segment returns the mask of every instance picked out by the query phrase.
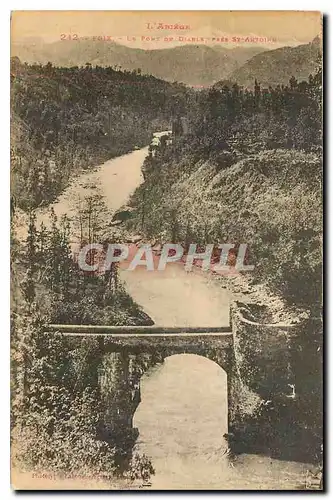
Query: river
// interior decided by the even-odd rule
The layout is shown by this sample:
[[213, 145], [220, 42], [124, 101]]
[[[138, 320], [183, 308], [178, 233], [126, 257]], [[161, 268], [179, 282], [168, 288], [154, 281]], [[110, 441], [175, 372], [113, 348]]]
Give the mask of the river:
[[[151, 457], [156, 473], [152, 478], [151, 488], [164, 489], [294, 489], [304, 486], [304, 476], [308, 465], [292, 462], [281, 461], [258, 455], [242, 455], [230, 462], [225, 452], [227, 447], [223, 435], [227, 430], [227, 417], [226, 375], [222, 369], [208, 359], [193, 355], [177, 355], [166, 359], [163, 365], [155, 366], [141, 381], [142, 400], [134, 417], [134, 424], [140, 431], [137, 448]], [[121, 271], [121, 278], [131, 295], [158, 324], [168, 326], [211, 326], [228, 325], [230, 295], [210, 276], [198, 271], [187, 273], [182, 265], [175, 264], [163, 272], [148, 272], [141, 268], [133, 272]], [[117, 158], [112, 159], [75, 179], [53, 205], [56, 214], [74, 216], [76, 208], [72, 200], [86, 197], [97, 191], [104, 195], [108, 210], [115, 211], [126, 203], [134, 190], [143, 180], [141, 170], [142, 164], [148, 152], [148, 147]], [[39, 222], [47, 219], [46, 211], [40, 210], [38, 218]]]

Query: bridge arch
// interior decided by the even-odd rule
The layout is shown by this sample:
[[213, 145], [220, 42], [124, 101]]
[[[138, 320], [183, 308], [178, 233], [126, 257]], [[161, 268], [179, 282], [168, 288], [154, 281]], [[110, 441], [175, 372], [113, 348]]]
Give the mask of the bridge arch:
[[184, 353], [178, 353], [165, 357], [164, 363], [144, 374], [141, 379], [141, 401], [134, 414], [133, 421], [134, 427], [138, 429], [140, 450], [154, 457], [154, 443], [159, 443], [159, 449], [156, 455], [168, 457], [170, 452], [173, 448], [181, 450], [194, 448], [201, 452], [209, 453], [217, 450], [226, 444], [224, 435], [228, 432], [228, 413], [227, 374], [216, 362], [203, 355]]
[[141, 378], [149, 371], [151, 367], [168, 359], [180, 355], [193, 355], [211, 362], [226, 374], [227, 398], [227, 431], [231, 431], [237, 410], [237, 379], [234, 360], [234, 352], [232, 346], [211, 347], [204, 344], [193, 342], [182, 343], [180, 342], [173, 345], [168, 344], [152, 347], [138, 348], [128, 347], [119, 349], [114, 346], [106, 347], [101, 359], [100, 372], [102, 376], [99, 383], [101, 396], [105, 406], [105, 427], [110, 435], [123, 434], [132, 434], [134, 440], [138, 437], [138, 431], [134, 425], [133, 420], [136, 410], [141, 402]]

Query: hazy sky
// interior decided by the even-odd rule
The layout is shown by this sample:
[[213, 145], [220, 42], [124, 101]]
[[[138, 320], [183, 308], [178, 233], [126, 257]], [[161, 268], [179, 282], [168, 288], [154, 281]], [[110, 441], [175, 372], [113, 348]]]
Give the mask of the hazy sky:
[[[55, 41], [75, 35], [79, 38], [98, 36], [109, 36], [120, 43], [132, 46], [146, 48], [162, 48], [189, 43], [191, 38], [200, 38], [193, 43], [202, 43], [201, 37], [209, 45], [215, 44], [232, 46], [238, 44], [247, 45], [257, 43], [269, 46], [295, 45], [301, 43], [306, 43], [310, 41], [321, 32], [321, 14], [317, 12], [285, 11], [170, 11], [140, 11], [132, 12], [110, 11], [17, 11], [12, 13], [12, 41], [17, 41], [27, 37], [41, 37], [48, 42]], [[269, 40], [251, 42], [243, 37], [267, 37]], [[169, 29], [170, 25], [174, 26], [178, 24], [186, 27], [182, 29]], [[221, 37], [228, 38], [228, 41], [222, 41]], [[242, 40], [231, 39], [236, 36]], [[151, 36], [159, 39], [152, 40]], [[162, 30], [157, 27], [163, 25]]]

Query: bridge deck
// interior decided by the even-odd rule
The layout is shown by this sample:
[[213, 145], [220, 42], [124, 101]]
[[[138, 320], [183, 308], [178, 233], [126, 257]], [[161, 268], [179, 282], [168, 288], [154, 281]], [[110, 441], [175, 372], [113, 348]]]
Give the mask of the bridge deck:
[[48, 333], [56, 333], [75, 338], [90, 337], [103, 337], [110, 344], [147, 347], [169, 347], [176, 346], [180, 347], [185, 346], [202, 346], [206, 344], [211, 346], [216, 345], [221, 346], [221, 344], [226, 346], [231, 345], [233, 341], [231, 327], [170, 327], [148, 326], [125, 326], [91, 325], [68, 325], [50, 324], [44, 329]]
[[231, 326], [211, 327], [177, 327], [147, 326], [120, 326], [98, 325], [82, 325], [60, 324], [51, 324], [46, 327], [46, 332], [57, 332], [69, 334], [100, 334], [116, 336], [120, 335], [121, 336], [127, 335], [128, 336], [147, 336], [182, 335], [190, 336], [188, 335], [232, 335]]

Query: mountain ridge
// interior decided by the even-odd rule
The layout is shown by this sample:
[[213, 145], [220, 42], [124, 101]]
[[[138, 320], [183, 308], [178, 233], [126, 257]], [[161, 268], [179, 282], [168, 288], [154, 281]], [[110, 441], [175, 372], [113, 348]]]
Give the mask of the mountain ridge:
[[87, 63], [103, 66], [117, 66], [125, 70], [135, 70], [140, 69], [143, 74], [149, 74], [168, 81], [177, 81], [192, 86], [208, 86], [228, 77], [234, 71], [255, 55], [267, 50], [262, 47], [235, 47], [231, 48], [219, 47], [213, 47], [205, 45], [186, 45], [178, 47], [148, 50], [128, 47], [111, 41], [109, 42], [84, 40], [70, 41], [59, 41], [47, 44], [35, 40], [31, 43], [13, 42], [11, 49], [11, 57], [18, 57], [23, 62], [45, 64], [49, 62], [56, 66], [81, 66]]
[[316, 71], [321, 52], [321, 39], [318, 35], [311, 42], [293, 47], [288, 46], [272, 50], [262, 53], [254, 55], [251, 59], [244, 63], [242, 67], [238, 68], [229, 76], [229, 80], [245, 87], [253, 87], [256, 79], [262, 86], [274, 86], [284, 84], [288, 84], [290, 77], [293, 76], [298, 80], [307, 80], [308, 76]]

